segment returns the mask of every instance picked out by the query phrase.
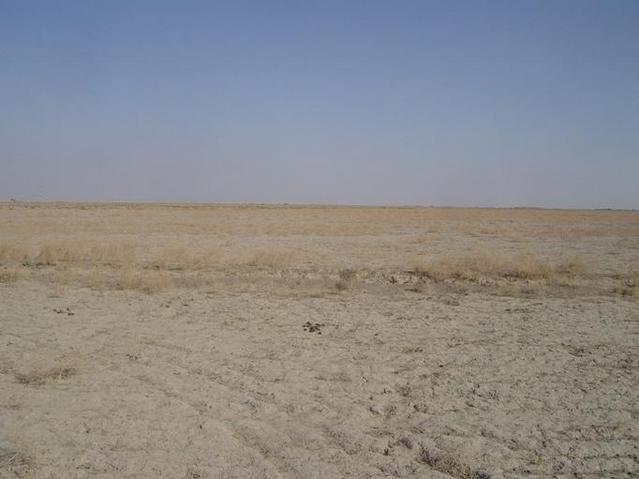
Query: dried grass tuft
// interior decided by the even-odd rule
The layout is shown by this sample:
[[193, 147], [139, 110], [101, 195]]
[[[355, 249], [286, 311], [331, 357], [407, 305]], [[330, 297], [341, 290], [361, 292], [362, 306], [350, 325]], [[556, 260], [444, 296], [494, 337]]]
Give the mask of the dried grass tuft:
[[521, 254], [509, 257], [487, 252], [477, 252], [477, 253], [459, 258], [448, 258], [438, 259], [428, 263], [419, 263], [413, 270], [418, 274], [435, 280], [456, 279], [470, 281], [476, 281], [485, 276], [499, 277], [509, 279], [542, 280], [548, 280], [558, 275], [570, 275], [585, 271], [585, 265], [576, 258], [565, 262], [553, 263], [529, 254]]
[[240, 263], [249, 266], [258, 267], [281, 268], [290, 266], [296, 258], [296, 253], [290, 250], [272, 249], [260, 249], [249, 253], [240, 258]]
[[59, 263], [67, 263], [81, 260], [82, 257], [80, 248], [76, 247], [70, 242], [58, 241], [56, 242], [46, 242], [41, 245], [38, 253], [33, 260], [36, 265], [49, 266], [57, 265]]
[[16, 373], [15, 376], [16, 380], [21, 384], [33, 386], [40, 386], [47, 383], [66, 379], [78, 373], [77, 370], [71, 367], [55, 367], [44, 370], [39, 369], [31, 371], [27, 373]]
[[171, 277], [168, 273], [162, 271], [146, 270], [142, 270], [130, 268], [127, 268], [110, 272], [106, 272], [95, 268], [87, 277], [87, 283], [91, 288], [101, 290], [130, 290], [143, 292], [147, 294], [157, 293], [171, 288], [173, 284]]
[[151, 261], [150, 265], [157, 269], [173, 270], [175, 271], [199, 269], [215, 266], [221, 263], [222, 257], [221, 251], [216, 249], [209, 249], [201, 251], [192, 251], [181, 245], [170, 245], [162, 249], [155, 258]]
[[0, 269], [0, 283], [11, 283], [16, 282], [20, 280], [27, 279], [30, 275], [28, 270], [22, 267], [5, 267]]
[[24, 246], [6, 242], [0, 242], [0, 262], [18, 262], [20, 263], [28, 261], [30, 254], [29, 250]]
[[356, 271], [351, 269], [341, 269], [339, 272], [339, 279], [336, 283], [335, 286], [338, 291], [344, 291], [348, 289], [351, 285], [353, 281], [356, 277]]
[[436, 452], [426, 448], [422, 447], [420, 455], [420, 461], [426, 464], [437, 471], [457, 479], [491, 479], [488, 473], [477, 470], [475, 470], [452, 455]]
[[130, 267], [138, 262], [138, 245], [132, 242], [123, 241], [125, 242], [102, 243], [88, 244], [83, 255], [85, 261], [93, 264], [104, 265], [115, 267]]

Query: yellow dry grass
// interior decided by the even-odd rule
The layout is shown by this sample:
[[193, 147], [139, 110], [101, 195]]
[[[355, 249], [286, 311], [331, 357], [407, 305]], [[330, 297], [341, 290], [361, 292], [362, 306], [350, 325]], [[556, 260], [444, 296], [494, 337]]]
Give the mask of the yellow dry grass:
[[339, 271], [338, 273], [339, 279], [335, 284], [335, 288], [339, 291], [344, 291], [348, 289], [356, 278], [357, 272], [351, 269], [347, 268]]
[[199, 249], [189, 250], [185, 245], [175, 244], [163, 247], [158, 253], [150, 262], [151, 266], [158, 269], [174, 270], [199, 269], [210, 267], [214, 267], [222, 262], [223, 255], [220, 250], [211, 248], [203, 250]]
[[296, 252], [279, 248], [269, 249], [262, 248], [255, 251], [247, 252], [243, 253], [237, 258], [237, 262], [244, 265], [257, 267], [278, 268], [284, 268], [292, 265], [299, 256]]
[[428, 262], [419, 262], [415, 267], [415, 271], [419, 274], [437, 280], [452, 278], [463, 280], [475, 281], [484, 276], [492, 276], [510, 279], [547, 280], [559, 275], [569, 275], [586, 272], [586, 265], [578, 258], [553, 262], [540, 258], [528, 253], [521, 253], [514, 256], [508, 256], [486, 251], [479, 251], [460, 257], [448, 258], [438, 258]]
[[[340, 207], [318, 206], [204, 205], [28, 203], [0, 204], [0, 279], [8, 283], [29, 275], [59, 283], [103, 289], [129, 289], [152, 292], [175, 287], [194, 287], [212, 282], [211, 278], [239, 274], [246, 280], [253, 275], [335, 278], [335, 272], [351, 270], [366, 273], [413, 270], [429, 281], [478, 281], [484, 277], [515, 281], [539, 281], [550, 287], [589, 283], [607, 292], [624, 287], [626, 297], [634, 295], [635, 288], [624, 283], [639, 267], [639, 213], [627, 211], [578, 211], [515, 209]], [[351, 287], [358, 278], [339, 279], [337, 289]]]
[[14, 266], [10, 266], [8, 267], [0, 267], [0, 283], [11, 283], [16, 282], [20, 280], [28, 279], [30, 275], [30, 271], [24, 267]]
[[30, 371], [26, 373], [16, 373], [15, 376], [16, 380], [21, 384], [32, 386], [41, 386], [49, 382], [61, 381], [77, 374], [77, 369], [70, 367], [54, 367], [47, 369], [38, 369]]
[[129, 290], [143, 292], [148, 294], [157, 293], [171, 288], [175, 285], [172, 277], [165, 271], [150, 270], [128, 266], [123, 268], [92, 267], [88, 270], [76, 268], [65, 268], [56, 270], [49, 278], [53, 284], [62, 284], [88, 288], [101, 291], [108, 290]]
[[28, 249], [22, 245], [15, 243], [10, 243], [6, 241], [0, 241], [0, 262], [23, 262], [29, 259], [30, 253]]

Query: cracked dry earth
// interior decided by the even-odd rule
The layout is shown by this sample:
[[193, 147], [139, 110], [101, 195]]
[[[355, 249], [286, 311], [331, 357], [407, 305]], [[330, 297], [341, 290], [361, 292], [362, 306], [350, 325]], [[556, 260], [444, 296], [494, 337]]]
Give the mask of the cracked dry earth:
[[[56, 296], [46, 285], [26, 282], [0, 286], [0, 477], [51, 478], [115, 477], [226, 478], [366, 478], [637, 477], [639, 473], [639, 312], [636, 302], [612, 297], [552, 298], [511, 298], [472, 293], [445, 300], [438, 296], [402, 291], [379, 294], [346, 292], [315, 297], [294, 294], [175, 291], [155, 295], [70, 289]], [[308, 324], [321, 326], [321, 335], [309, 330]]]

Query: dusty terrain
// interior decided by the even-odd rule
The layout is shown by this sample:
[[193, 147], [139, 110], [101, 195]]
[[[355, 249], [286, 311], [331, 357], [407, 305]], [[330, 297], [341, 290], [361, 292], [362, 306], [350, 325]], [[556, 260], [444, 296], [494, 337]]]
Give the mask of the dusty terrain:
[[366, 478], [638, 477], [639, 464], [639, 212], [409, 208], [4, 203], [0, 205], [0, 477], [51, 478], [117, 477], [220, 478]]

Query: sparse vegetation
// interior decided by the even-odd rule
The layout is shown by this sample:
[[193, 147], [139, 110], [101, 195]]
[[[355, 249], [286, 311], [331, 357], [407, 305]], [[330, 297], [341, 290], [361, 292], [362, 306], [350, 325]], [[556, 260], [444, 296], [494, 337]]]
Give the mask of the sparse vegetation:
[[338, 274], [340, 279], [336, 282], [335, 287], [338, 291], [343, 291], [347, 289], [351, 286], [352, 281], [356, 278], [356, 271], [349, 269], [341, 269]]
[[49, 382], [57, 381], [66, 379], [78, 373], [77, 370], [71, 367], [55, 367], [48, 369], [39, 369], [31, 371], [27, 373], [16, 373], [15, 376], [17, 382], [21, 384], [32, 386], [41, 386]]
[[[3, 468], [27, 468], [32, 462], [32, 458], [29, 456], [17, 451], [0, 447], [0, 473]], [[19, 477], [18, 473], [14, 474]]]
[[458, 459], [451, 455], [433, 451], [427, 448], [421, 447], [420, 460], [437, 471], [457, 479], [490, 479], [490, 475], [485, 472], [474, 470], [469, 466], [463, 463]]
[[414, 269], [417, 274], [436, 280], [442, 280], [452, 278], [470, 281], [477, 281], [486, 276], [498, 277], [509, 279], [532, 280], [547, 280], [557, 275], [569, 275], [582, 272], [586, 269], [582, 261], [575, 259], [553, 263], [530, 254], [519, 254], [512, 257], [481, 251], [473, 254], [455, 258], [440, 258], [427, 263], [420, 263]]
[[28, 278], [29, 274], [28, 270], [24, 268], [20, 267], [0, 267], [0, 283], [12, 283], [24, 279]]
[[151, 260], [150, 265], [157, 269], [161, 269], [177, 271], [188, 270], [195, 270], [209, 267], [213, 267], [221, 263], [222, 255], [221, 251], [214, 249], [209, 249], [204, 251], [189, 249], [183, 245], [179, 244], [175, 244], [163, 248], [155, 258]]
[[149, 294], [165, 290], [171, 287], [171, 279], [168, 274], [161, 272], [142, 270], [124, 269], [116, 272], [116, 274], [102, 283], [94, 278], [93, 286], [99, 288], [104, 285], [108, 289], [133, 290], [141, 291], [145, 293]]
[[240, 257], [239, 262], [249, 266], [259, 267], [280, 268], [286, 267], [291, 265], [295, 258], [295, 253], [289, 250], [273, 249], [259, 249]]
[[39, 252], [33, 261], [36, 265], [49, 266], [53, 266], [59, 263], [68, 263], [78, 261], [82, 259], [80, 248], [73, 248], [64, 242], [46, 242], [39, 247]]
[[[389, 277], [393, 285], [402, 286], [411, 281], [407, 274], [441, 284], [468, 282], [511, 294], [534, 294], [558, 288], [593, 288], [634, 298], [637, 288], [614, 281], [615, 276], [626, 278], [636, 250], [632, 239], [639, 236], [639, 214], [627, 212], [602, 212], [415, 208], [243, 207], [151, 205], [100, 205], [22, 204], [5, 207], [0, 204], [0, 219], [5, 219], [0, 238], [0, 282], [14, 282], [29, 276], [58, 283], [102, 289], [129, 289], [147, 292], [211, 284], [215, 278], [237, 276], [235, 288], [259, 278], [280, 278], [301, 285], [315, 280], [311, 288], [344, 291], [352, 287], [357, 270], [367, 278]], [[591, 239], [599, 245], [614, 230], [614, 241], [625, 240], [623, 255], [604, 257], [587, 253]], [[405, 286], [413, 291], [425, 291], [425, 280]], [[318, 279], [331, 277], [337, 269], [339, 277], [328, 284], [317, 284]], [[574, 238], [580, 238], [579, 249], [574, 249]]]
[[16, 243], [11, 243], [3, 240], [0, 244], [0, 262], [15, 262], [20, 263], [28, 260], [29, 256], [29, 251], [24, 247]]
[[635, 272], [630, 274], [626, 277], [620, 279], [621, 284], [614, 288], [614, 292], [622, 296], [627, 298], [639, 296], [639, 273]]
[[150, 294], [160, 292], [171, 288], [175, 285], [169, 272], [130, 266], [122, 268], [102, 267], [95, 266], [89, 269], [65, 268], [56, 269], [48, 278], [54, 284], [61, 284], [88, 288], [101, 291], [110, 290], [127, 290], [138, 291]]
[[138, 253], [139, 245], [130, 241], [118, 241], [111, 243], [98, 243], [87, 245], [84, 257], [87, 262], [96, 265], [103, 265], [115, 267], [129, 267], [137, 263], [138, 259]]

